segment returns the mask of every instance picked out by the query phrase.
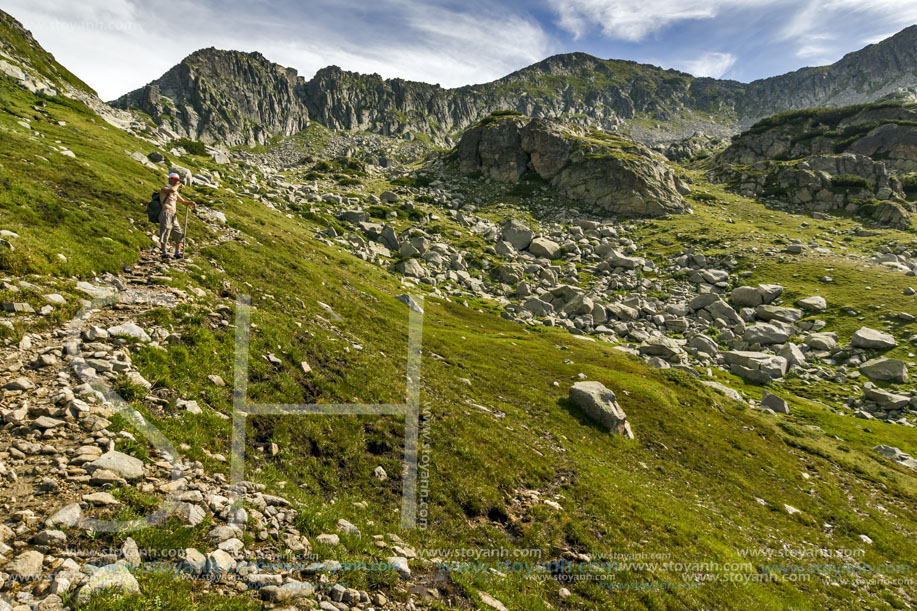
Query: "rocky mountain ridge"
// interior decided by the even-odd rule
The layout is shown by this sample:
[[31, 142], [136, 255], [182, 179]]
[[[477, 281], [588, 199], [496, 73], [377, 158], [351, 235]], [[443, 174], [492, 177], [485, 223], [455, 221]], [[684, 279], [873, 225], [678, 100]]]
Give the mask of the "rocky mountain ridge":
[[334, 65], [320, 70], [309, 80], [254, 53], [205, 49], [192, 54], [157, 80], [112, 102], [118, 107], [142, 109], [170, 133], [210, 142], [261, 144], [273, 135], [291, 135], [307, 120], [315, 120], [330, 128], [360, 130], [407, 137], [429, 137], [448, 146], [459, 132], [494, 110], [514, 110], [534, 117], [561, 118], [607, 130], [626, 130], [645, 143], [668, 142], [701, 133], [713, 136], [728, 136], [764, 117], [786, 110], [810, 107], [839, 106], [891, 98], [917, 100], [917, 26], [912, 26], [881, 42], [852, 53], [830, 66], [809, 68], [748, 83], [697, 77], [681, 72], [620, 60], [603, 60], [581, 52], [556, 55], [490, 83], [446, 89], [436, 85], [344, 71]]

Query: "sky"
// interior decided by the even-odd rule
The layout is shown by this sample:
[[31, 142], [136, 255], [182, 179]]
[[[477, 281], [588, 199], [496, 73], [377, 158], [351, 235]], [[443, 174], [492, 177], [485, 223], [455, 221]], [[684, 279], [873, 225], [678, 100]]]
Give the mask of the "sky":
[[602, 58], [627, 59], [681, 70], [692, 74], [749, 81], [809, 66], [833, 63], [845, 54], [881, 40], [917, 22], [917, 0], [518, 0], [503, 2], [480, 0], [163, 0], [79, 0], [0, 0], [0, 8], [17, 18], [55, 58], [108, 100], [151, 82], [194, 50], [207, 47], [256, 52], [309, 78], [321, 67], [334, 64], [348, 70], [433, 83], [448, 87], [487, 82], [560, 52], [583, 51]]

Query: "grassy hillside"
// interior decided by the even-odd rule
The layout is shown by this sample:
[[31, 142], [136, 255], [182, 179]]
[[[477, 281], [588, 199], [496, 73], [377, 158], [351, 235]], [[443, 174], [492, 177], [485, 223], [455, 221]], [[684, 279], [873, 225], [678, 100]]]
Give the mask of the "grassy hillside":
[[[831, 564], [915, 565], [917, 477], [871, 451], [880, 442], [917, 454], [913, 429], [841, 416], [801, 393], [790, 416], [772, 417], [727, 399], [683, 372], [651, 369], [607, 343], [591, 342], [557, 330], [526, 327], [501, 319], [488, 304], [426, 297], [421, 393], [430, 469], [428, 530], [399, 530], [403, 420], [395, 417], [249, 417], [246, 476], [299, 503], [299, 529], [312, 540], [342, 517], [359, 526], [363, 537], [343, 536], [341, 547], [314, 546], [321, 559], [386, 559], [370, 535], [396, 533], [421, 554], [447, 548], [539, 550], [545, 562], [584, 553], [596, 561], [622, 554], [657, 554], [658, 564], [589, 570], [585, 579], [566, 584], [546, 574], [490, 563], [447, 572], [419, 560], [407, 585], [390, 572], [346, 571], [336, 578], [349, 586], [382, 590], [393, 600], [408, 600], [408, 585], [436, 584], [456, 602], [426, 598], [420, 605], [443, 609], [480, 604], [485, 591], [512, 609], [675, 608], [901, 608], [914, 602], [914, 587], [885, 584], [886, 577], [862, 569], [863, 586], [845, 574], [798, 579], [780, 572], [832, 571], [814, 550], [853, 550]], [[187, 273], [171, 273], [171, 286], [204, 291], [190, 306], [150, 311], [149, 318], [181, 336], [164, 350], [141, 348], [134, 359], [153, 387], [174, 389], [174, 397], [196, 398], [207, 407], [201, 415], [152, 406], [137, 394], [134, 407], [209, 471], [226, 473], [230, 439], [232, 390], [211, 384], [208, 374], [232, 380], [233, 328], [216, 324], [211, 313], [241, 292], [252, 296], [254, 324], [249, 390], [253, 400], [277, 402], [395, 402], [404, 400], [407, 308], [393, 297], [406, 291], [395, 276], [313, 238], [327, 221], [280, 214], [242, 192], [241, 169], [221, 166], [224, 188], [193, 191], [191, 197], [224, 213], [241, 237], [218, 246], [195, 248], [208, 236], [192, 221], [194, 259]], [[118, 270], [151, 244], [141, 205], [162, 176], [130, 159], [125, 151], [150, 152], [150, 145], [117, 132], [78, 104], [61, 98], [38, 98], [4, 80], [0, 84], [0, 183], [0, 227], [20, 234], [0, 258], [3, 274], [54, 288], [72, 304], [52, 315], [62, 320], [76, 307], [75, 279]], [[613, 388], [635, 431], [634, 442], [608, 435], [565, 400], [579, 373]], [[247, 608], [247, 598], [209, 597], [164, 575], [140, 574], [142, 595], [121, 599], [121, 608]], [[203, 541], [206, 529], [183, 529], [171, 522], [132, 535], [142, 547], [165, 549]], [[775, 262], [759, 262], [752, 281], [780, 280], [803, 294], [811, 281], [791, 282]], [[651, 231], [699, 233], [704, 215], [656, 223]], [[16, 342], [26, 328], [47, 328], [57, 321], [11, 317], [16, 327], [2, 332]], [[151, 500], [127, 489], [118, 492], [127, 512], [144, 513]], [[873, 298], [852, 290], [844, 300], [863, 308]], [[91, 542], [102, 547], [127, 537], [100, 534]], [[802, 258], [792, 270], [805, 275], [818, 262]], [[371, 473], [381, 464], [390, 478], [380, 483]], [[804, 556], [789, 561], [777, 552], [786, 547]], [[177, 161], [196, 168], [210, 163], [194, 157]], [[905, 280], [889, 280], [888, 300]], [[774, 212], [781, 224], [797, 223], [795, 217]], [[27, 292], [14, 298], [38, 303], [39, 295]], [[870, 272], [848, 269], [854, 283]], [[280, 449], [275, 457], [263, 449], [273, 441]], [[268, 364], [266, 353], [277, 355], [282, 365]], [[737, 241], [751, 225], [735, 227]]]

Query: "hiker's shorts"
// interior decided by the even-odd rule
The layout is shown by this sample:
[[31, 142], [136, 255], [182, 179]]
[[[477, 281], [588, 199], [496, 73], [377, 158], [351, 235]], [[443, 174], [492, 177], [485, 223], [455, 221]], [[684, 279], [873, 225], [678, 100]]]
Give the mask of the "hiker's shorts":
[[159, 218], [160, 222], [159, 237], [160, 246], [162, 250], [166, 250], [170, 236], [177, 244], [183, 242], [185, 237], [182, 231], [181, 225], [176, 213], [163, 209]]

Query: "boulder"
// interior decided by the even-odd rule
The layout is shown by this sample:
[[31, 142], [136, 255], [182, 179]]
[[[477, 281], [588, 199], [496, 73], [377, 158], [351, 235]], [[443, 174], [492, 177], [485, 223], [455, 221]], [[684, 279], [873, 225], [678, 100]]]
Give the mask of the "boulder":
[[549, 239], [543, 237], [539, 237], [532, 240], [528, 247], [528, 251], [535, 256], [540, 258], [553, 259], [557, 256], [560, 250], [560, 245]]
[[535, 233], [534, 231], [519, 221], [514, 219], [509, 219], [504, 225], [502, 230], [503, 234], [503, 240], [508, 242], [517, 250], [524, 250], [528, 248], [534, 237]]
[[617, 403], [615, 394], [601, 383], [593, 381], [582, 381], [574, 384], [569, 391], [569, 401], [584, 412], [591, 418], [607, 428], [613, 433], [620, 434], [630, 439], [634, 438], [626, 415]]
[[762, 397], [761, 406], [764, 408], [770, 409], [777, 413], [784, 414], [790, 414], [790, 409], [788, 403], [780, 397], [764, 390]]
[[757, 287], [747, 286], [740, 286], [732, 290], [731, 299], [734, 305], [741, 307], [754, 307], [763, 304], [763, 296]]
[[877, 380], [888, 381], [896, 383], [904, 383], [908, 381], [908, 375], [906, 363], [900, 360], [882, 357], [870, 360], [860, 366], [860, 371], [872, 380]]
[[864, 326], [857, 330], [853, 335], [851, 339], [851, 345], [858, 348], [875, 349], [883, 350], [893, 348], [897, 346], [897, 342], [892, 335], [869, 328]]
[[112, 472], [121, 477], [127, 480], [135, 480], [143, 478], [143, 463], [138, 459], [115, 450], [111, 450], [86, 466], [90, 469], [95, 470], [103, 469]]
[[762, 345], [786, 343], [790, 336], [790, 331], [778, 323], [757, 323], [748, 327], [742, 339], [749, 344], [757, 343]]
[[786, 374], [788, 364], [787, 360], [783, 357], [761, 352], [747, 351], [730, 351], [723, 354], [732, 373], [750, 381], [765, 384], [782, 377]]
[[821, 332], [819, 333], [813, 333], [807, 336], [804, 341], [805, 344], [814, 350], [825, 351], [830, 351], [835, 349], [838, 345], [838, 341], [837, 334], [833, 332]]
[[818, 313], [823, 312], [827, 309], [827, 304], [825, 299], [820, 296], [813, 296], [807, 298], [799, 299], [796, 303], [799, 307], [806, 311]]

